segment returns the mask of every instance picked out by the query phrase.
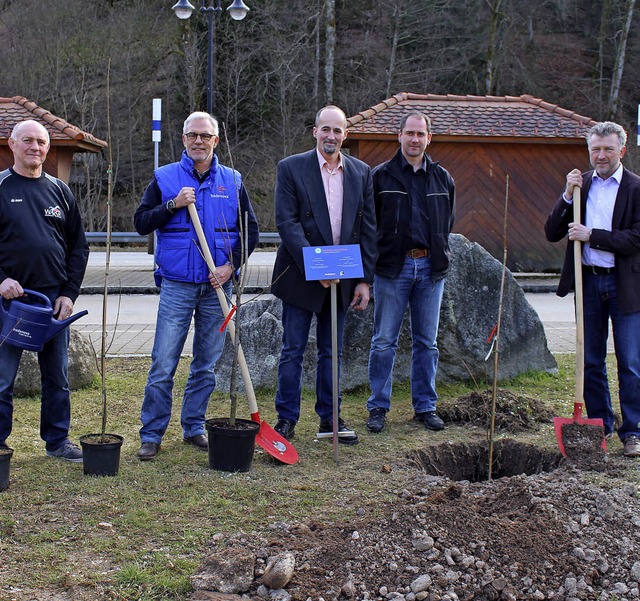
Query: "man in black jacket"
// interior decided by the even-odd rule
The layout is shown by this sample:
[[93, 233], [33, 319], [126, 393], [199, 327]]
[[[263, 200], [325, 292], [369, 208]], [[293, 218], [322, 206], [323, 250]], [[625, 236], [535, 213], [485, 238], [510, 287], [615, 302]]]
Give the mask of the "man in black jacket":
[[[0, 294], [3, 299], [13, 299], [25, 296], [25, 288], [45, 294], [52, 303], [54, 317], [61, 320], [70, 317], [84, 276], [89, 252], [77, 204], [68, 186], [62, 181], [43, 172], [43, 167], [50, 145], [49, 135], [45, 127], [36, 121], [28, 120], [16, 125], [7, 143], [14, 154], [14, 166], [0, 173]], [[70, 397], [68, 381], [68, 353], [69, 331], [66, 327], [47, 342], [38, 354], [42, 385], [40, 434], [46, 445], [46, 455], [74, 462], [82, 462], [82, 451], [68, 439], [70, 423]], [[0, 345], [0, 448], [7, 448], [6, 441], [12, 430], [13, 400], [13, 385], [23, 350], [6, 342]]]
[[[608, 437], [613, 434], [614, 418], [606, 366], [608, 323], [611, 318], [618, 371], [619, 389], [622, 423], [618, 429], [618, 435], [624, 446], [624, 455], [640, 457], [640, 178], [622, 166], [621, 160], [626, 150], [626, 132], [619, 124], [604, 121], [591, 128], [586, 135], [592, 170], [583, 174], [576, 168], [567, 175], [565, 190], [558, 199], [544, 227], [548, 241], [557, 242], [568, 237], [567, 249], [557, 294], [565, 297], [576, 285], [573, 259], [575, 239], [583, 243], [582, 258], [584, 321], [584, 400], [589, 418], [603, 418], [605, 432]], [[573, 221], [572, 196], [575, 187], [581, 188], [581, 224]]]
[[375, 270], [374, 289], [374, 329], [369, 360], [370, 397], [367, 402], [369, 417], [366, 426], [370, 432], [380, 432], [385, 428], [386, 415], [390, 408], [392, 389], [392, 374], [401, 324], [408, 304], [410, 310], [412, 337], [412, 359], [411, 382], [414, 419], [430, 430], [442, 430], [445, 424], [436, 413], [437, 394], [435, 388], [438, 354], [436, 342], [443, 289], [450, 259], [449, 238], [454, 219], [455, 197], [454, 181], [445, 169], [432, 161], [425, 151], [431, 140], [432, 132], [430, 118], [419, 112], [410, 112], [401, 119], [398, 136], [401, 147], [392, 159], [376, 167], [373, 173], [374, 194], [378, 231], [378, 257]]

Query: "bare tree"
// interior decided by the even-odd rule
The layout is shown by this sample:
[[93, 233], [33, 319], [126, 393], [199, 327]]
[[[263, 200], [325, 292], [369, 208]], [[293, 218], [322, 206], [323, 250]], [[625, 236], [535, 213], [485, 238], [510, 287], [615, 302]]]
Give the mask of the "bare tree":
[[506, 17], [502, 10], [503, 4], [503, 0], [494, 0], [493, 3], [489, 0], [485, 0], [490, 11], [490, 15], [487, 42], [486, 64], [485, 71], [485, 94], [494, 94], [497, 72], [497, 64], [500, 54], [500, 50], [497, 46], [500, 29]]
[[615, 63], [613, 71], [609, 101], [608, 112], [609, 118], [614, 118], [617, 112], [620, 88], [624, 67], [627, 42], [631, 25], [635, 3], [635, 0], [627, 0], [624, 24], [622, 29], [617, 47]]
[[326, 23], [325, 30], [326, 35], [325, 46], [325, 96], [327, 104], [333, 103], [333, 89], [336, 37], [335, 0], [325, 0]]

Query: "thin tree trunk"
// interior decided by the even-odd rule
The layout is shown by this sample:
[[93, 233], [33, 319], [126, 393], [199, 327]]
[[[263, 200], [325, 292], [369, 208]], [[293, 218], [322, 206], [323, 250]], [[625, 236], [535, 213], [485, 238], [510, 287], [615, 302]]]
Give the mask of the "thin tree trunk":
[[394, 30], [389, 60], [389, 65], [387, 75], [386, 98], [391, 97], [392, 84], [395, 68], [397, 49], [399, 39], [400, 21], [400, 12], [397, 5], [394, 8]]
[[604, 56], [604, 48], [607, 41], [607, 26], [609, 22], [609, 18], [611, 5], [611, 0], [605, 0], [602, 8], [599, 33], [598, 36], [598, 57], [597, 72], [598, 82], [599, 98], [600, 108], [603, 104]]
[[319, 10], [317, 16], [315, 28], [315, 64], [312, 97], [313, 95], [314, 106], [318, 105], [320, 72], [321, 49], [320, 38], [321, 24], [322, 10]]
[[500, 13], [503, 0], [496, 0], [494, 4], [487, 0], [485, 0], [490, 10], [490, 20], [487, 45], [487, 54], [485, 74], [485, 94], [490, 95], [494, 92], [496, 73], [496, 64], [498, 53], [496, 47], [496, 43], [499, 29], [504, 19], [504, 15]]
[[336, 39], [335, 4], [335, 0], [325, 0], [326, 18], [326, 31], [325, 54], [326, 58], [325, 63], [325, 86], [326, 102], [330, 105], [333, 101], [333, 86]]
[[628, 0], [626, 10], [626, 18], [624, 27], [622, 31], [620, 41], [617, 49], [615, 65], [613, 73], [609, 103], [609, 107], [608, 112], [609, 118], [614, 118], [617, 112], [619, 96], [620, 86], [624, 68], [627, 41], [633, 15], [635, 0]]

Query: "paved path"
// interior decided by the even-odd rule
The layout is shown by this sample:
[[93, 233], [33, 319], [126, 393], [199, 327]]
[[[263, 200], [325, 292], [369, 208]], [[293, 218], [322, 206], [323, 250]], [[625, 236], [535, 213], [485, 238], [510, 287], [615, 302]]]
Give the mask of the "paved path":
[[[109, 288], [112, 293], [107, 296], [108, 355], [150, 355], [152, 349], [158, 301], [159, 297], [153, 279], [153, 257], [144, 252], [112, 252], [109, 273]], [[527, 299], [537, 312], [544, 325], [549, 349], [553, 353], [570, 353], [575, 351], [575, 331], [573, 301], [572, 295], [561, 299], [551, 292], [555, 289], [554, 277], [529, 275], [517, 277], [525, 290], [535, 290], [526, 294]], [[83, 286], [83, 292], [76, 304], [76, 310], [88, 309], [90, 314], [75, 322], [72, 327], [89, 336], [97, 351], [101, 345], [102, 298], [105, 270], [105, 252], [92, 252]], [[269, 287], [275, 252], [258, 251], [252, 255], [249, 262], [249, 292]], [[189, 350], [192, 340], [191, 331], [184, 349]]]

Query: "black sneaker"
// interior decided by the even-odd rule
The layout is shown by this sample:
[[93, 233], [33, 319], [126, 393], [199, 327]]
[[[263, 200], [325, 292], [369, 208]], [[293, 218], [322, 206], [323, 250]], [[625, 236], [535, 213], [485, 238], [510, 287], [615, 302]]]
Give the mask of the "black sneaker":
[[296, 425], [294, 421], [282, 418], [279, 418], [274, 428], [275, 431], [287, 440], [293, 439], [295, 435], [295, 425]]
[[208, 437], [204, 434], [200, 434], [195, 436], [187, 437], [183, 437], [183, 444], [187, 445], [191, 445], [200, 450], [206, 452], [208, 451]]
[[83, 457], [82, 450], [76, 445], [68, 441], [66, 441], [56, 449], [52, 450], [46, 450], [46, 454], [47, 456], [61, 459], [72, 462], [76, 462], [78, 463], [83, 461]]
[[[353, 434], [343, 436], [341, 435], [338, 436], [338, 442], [345, 445], [353, 445], [358, 444], [359, 440], [358, 436], [354, 431]], [[333, 421], [320, 421], [319, 433], [333, 432]], [[342, 418], [339, 418], [338, 423], [338, 432], [351, 432], [351, 429], [347, 427]]]
[[375, 408], [370, 411], [368, 421], [366, 422], [366, 426], [367, 430], [373, 433], [378, 433], [385, 429], [386, 421], [386, 410], [382, 408]]
[[426, 429], [437, 431], [443, 430], [445, 426], [443, 420], [437, 415], [435, 411], [428, 412], [415, 413], [413, 419], [416, 421], [423, 423]]

